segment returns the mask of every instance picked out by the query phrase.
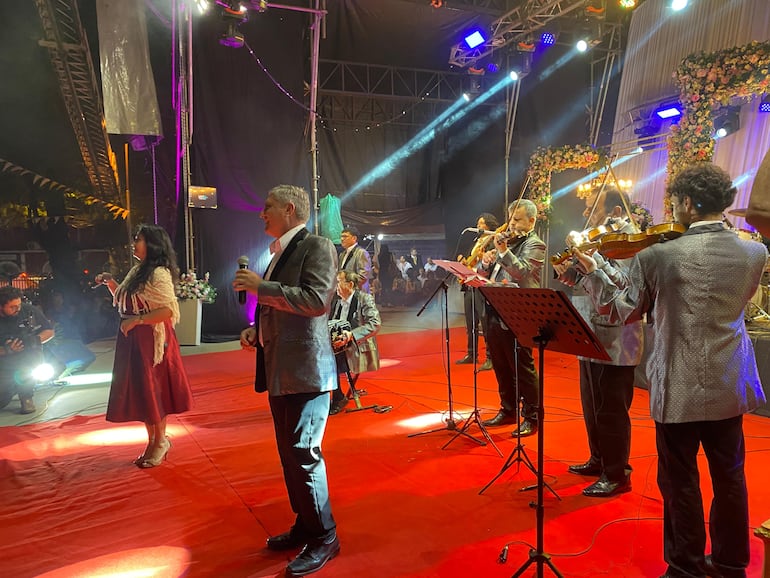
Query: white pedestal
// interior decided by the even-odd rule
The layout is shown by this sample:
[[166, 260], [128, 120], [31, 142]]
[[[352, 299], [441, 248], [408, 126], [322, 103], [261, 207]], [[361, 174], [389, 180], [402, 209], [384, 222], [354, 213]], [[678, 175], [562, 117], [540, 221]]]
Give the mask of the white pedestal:
[[180, 345], [200, 345], [201, 339], [202, 301], [197, 299], [188, 299], [184, 300], [179, 300], [180, 320], [175, 329], [178, 341]]

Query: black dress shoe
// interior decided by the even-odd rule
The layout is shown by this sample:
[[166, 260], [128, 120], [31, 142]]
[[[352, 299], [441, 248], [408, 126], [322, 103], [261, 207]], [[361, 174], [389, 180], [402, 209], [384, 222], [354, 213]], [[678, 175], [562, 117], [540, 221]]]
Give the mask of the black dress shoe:
[[602, 468], [601, 464], [589, 459], [588, 461], [582, 464], [568, 466], [568, 471], [574, 474], [588, 476], [600, 476], [602, 473]]
[[517, 428], [512, 431], [512, 437], [519, 437], [517, 436], [525, 437], [533, 435], [537, 433], [538, 429], [537, 422], [531, 421], [525, 418]]
[[626, 478], [624, 481], [616, 482], [610, 481], [603, 474], [597, 481], [584, 489], [582, 493], [588, 497], [597, 497], [602, 498], [609, 497], [631, 491], [631, 487], [630, 478]]
[[487, 358], [484, 362], [478, 369], [478, 371], [485, 371], [494, 369], [492, 364], [491, 359]]
[[284, 533], [274, 536], [268, 538], [266, 543], [268, 550], [279, 551], [294, 549], [305, 546], [308, 541], [297, 534], [297, 532], [289, 531]]
[[322, 568], [325, 564], [339, 553], [340, 549], [340, 544], [336, 534], [330, 538], [322, 542], [309, 543], [292, 562], [288, 563], [286, 575], [291, 577], [302, 576], [315, 572]]
[[457, 364], [473, 364], [474, 362], [474, 358], [472, 354], [467, 354], [466, 356], [460, 359], [455, 362]]
[[482, 425], [486, 427], [493, 427], [510, 424], [514, 424], [518, 421], [514, 415], [510, 415], [500, 410], [495, 417], [482, 421]]
[[344, 397], [339, 400], [332, 403], [330, 407], [329, 415], [335, 415], [341, 412], [345, 406], [348, 402], [348, 397]]
[[28, 414], [36, 412], [36, 408], [32, 398], [21, 398], [20, 401], [21, 408], [20, 411], [21, 414]]

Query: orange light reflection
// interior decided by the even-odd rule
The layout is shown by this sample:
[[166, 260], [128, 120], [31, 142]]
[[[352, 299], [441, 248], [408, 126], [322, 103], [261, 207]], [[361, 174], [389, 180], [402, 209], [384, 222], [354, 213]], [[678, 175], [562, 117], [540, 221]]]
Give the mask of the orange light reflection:
[[[51, 438], [42, 438], [26, 440], [0, 449], [0, 459], [5, 459], [17, 461], [69, 455], [80, 452], [85, 448], [105, 446], [132, 446], [144, 444], [147, 440], [147, 433], [144, 426], [137, 425], [102, 429], [96, 431], [77, 434], [61, 435]], [[185, 428], [170, 424], [167, 428], [167, 433], [172, 437], [180, 437], [188, 435], [193, 429], [189, 426]]]
[[83, 561], [36, 576], [39, 578], [140, 578], [176, 578], [185, 574], [191, 557], [187, 549], [168, 546], [159, 546], [118, 552]]

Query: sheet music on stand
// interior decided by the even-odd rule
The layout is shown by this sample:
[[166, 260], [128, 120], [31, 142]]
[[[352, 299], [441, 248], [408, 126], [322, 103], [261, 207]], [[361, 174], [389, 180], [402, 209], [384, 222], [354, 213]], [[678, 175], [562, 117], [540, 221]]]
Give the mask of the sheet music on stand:
[[478, 280], [478, 283], [472, 286], [477, 286], [488, 283], [487, 279], [479, 275], [475, 270], [471, 269], [462, 263], [457, 261], [434, 259], [433, 262], [441, 268], [466, 282], [468, 280]]

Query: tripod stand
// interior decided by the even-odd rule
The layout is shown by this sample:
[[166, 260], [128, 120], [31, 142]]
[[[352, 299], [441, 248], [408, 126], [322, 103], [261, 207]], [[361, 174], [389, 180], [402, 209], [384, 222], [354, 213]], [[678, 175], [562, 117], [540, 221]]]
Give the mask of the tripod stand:
[[441, 449], [447, 448], [451, 443], [461, 435], [464, 435], [481, 445], [486, 445], [486, 443], [473, 437], [466, 433], [470, 426], [475, 423], [480, 429], [482, 434], [502, 458], [504, 456], [496, 445], [481, 421], [478, 406], [478, 395], [477, 376], [478, 372], [477, 363], [477, 355], [478, 335], [476, 309], [476, 287], [470, 287], [472, 308], [472, 340], [473, 370], [473, 404], [474, 408], [472, 414], [466, 420], [463, 426]]
[[[506, 471], [516, 463], [522, 463], [539, 479], [540, 474], [526, 453], [524, 445], [521, 442], [521, 435], [520, 428], [517, 428], [516, 442], [516, 446], [507, 459], [500, 470], [479, 492], [480, 495], [494, 483]], [[517, 409], [516, 413], [517, 423], [520, 423], [520, 404], [523, 400], [519, 395], [519, 389], [518, 372], [517, 370], [515, 378], [515, 385], [517, 404]], [[519, 346], [518, 339], [514, 337], [514, 354], [515, 366], [518, 370], [518, 358]], [[551, 486], [544, 482], [543, 483], [557, 499], [561, 500], [560, 496], [555, 492]], [[523, 487], [518, 491], [527, 491], [538, 487], [537, 484]], [[543, 367], [539, 367], [539, 375], [542, 376]], [[540, 395], [542, 395], [542, 384], [540, 384]], [[542, 400], [538, 400], [539, 405], [542, 406]], [[542, 431], [542, 424], [540, 424], [539, 431]], [[538, 413], [538, 419], [541, 420], [541, 416]]]
[[[428, 298], [416, 315], [419, 317], [442, 288], [443, 289], [444, 299], [444, 318], [445, 340], [445, 348], [447, 367], [446, 367], [448, 398], [448, 407], [449, 415], [445, 421], [445, 426], [440, 428], [435, 428], [431, 430], [409, 434], [407, 437], [414, 437], [442, 431], [457, 431], [457, 424], [454, 418], [452, 386], [451, 381], [450, 342], [450, 337], [448, 311], [448, 286], [447, 281], [453, 274], [449, 272]], [[469, 437], [478, 443], [483, 443], [470, 436]]]
[[525, 289], [489, 286], [481, 288], [482, 293], [506, 324], [525, 345], [538, 348], [539, 357], [538, 434], [538, 451], [536, 521], [536, 548], [530, 550], [528, 558], [512, 577], [521, 576], [531, 564], [537, 564], [537, 577], [542, 578], [546, 564], [557, 577], [564, 578], [551, 561], [551, 556], [544, 551], [544, 512], [543, 497], [545, 484], [543, 478], [544, 446], [544, 353], [546, 348], [565, 353], [609, 361], [610, 357], [602, 345], [564, 293], [548, 289]]

